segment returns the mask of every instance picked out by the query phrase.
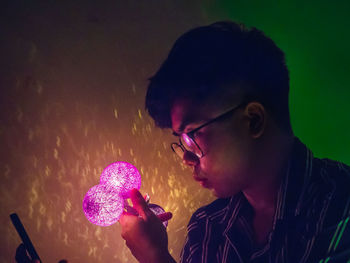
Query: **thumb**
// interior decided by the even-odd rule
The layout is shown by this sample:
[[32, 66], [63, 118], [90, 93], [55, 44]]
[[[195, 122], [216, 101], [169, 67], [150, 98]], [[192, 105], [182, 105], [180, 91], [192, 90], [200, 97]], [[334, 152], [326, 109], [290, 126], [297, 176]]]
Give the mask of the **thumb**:
[[172, 213], [170, 212], [164, 212], [166, 213], [158, 214], [157, 216], [162, 222], [170, 220], [172, 217]]
[[133, 207], [144, 220], [146, 220], [152, 212], [149, 208], [145, 200], [141, 194], [137, 189], [132, 189], [130, 195], [131, 200], [133, 205]]

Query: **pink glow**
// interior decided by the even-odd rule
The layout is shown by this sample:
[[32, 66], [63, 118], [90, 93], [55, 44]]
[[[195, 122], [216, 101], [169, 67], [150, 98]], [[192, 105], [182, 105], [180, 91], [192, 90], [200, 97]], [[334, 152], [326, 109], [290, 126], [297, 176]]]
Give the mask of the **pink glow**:
[[123, 202], [123, 198], [120, 196], [118, 191], [105, 185], [99, 184], [101, 185], [96, 185], [89, 189], [84, 198], [83, 203], [83, 209], [86, 216], [88, 220], [92, 223], [96, 225], [103, 226], [108, 226], [116, 223], [119, 219], [123, 211], [124, 206]]
[[129, 163], [125, 162], [115, 162], [106, 167], [103, 171], [100, 177], [100, 184], [105, 184], [113, 188], [117, 189], [121, 195], [125, 198], [129, 198], [130, 196], [129, 192], [134, 188], [139, 190], [141, 186], [141, 176], [139, 172], [136, 167]]
[[139, 190], [141, 186], [141, 176], [136, 167], [126, 162], [115, 162], [106, 167], [103, 171], [100, 177], [100, 184], [92, 187], [86, 194], [83, 201], [83, 210], [88, 220], [95, 225], [104, 226], [112, 225], [118, 221], [124, 209], [124, 199], [129, 198], [129, 193], [131, 189], [135, 188]]
[[[88, 220], [95, 225], [104, 226], [108, 226], [117, 222], [124, 210], [125, 201], [124, 200], [130, 197], [130, 192], [133, 188], [140, 189], [141, 183], [141, 176], [136, 167], [126, 162], [116, 162], [107, 166], [103, 171], [100, 177], [100, 184], [92, 187], [86, 194], [83, 201], [83, 210]], [[155, 204], [149, 204], [149, 208], [157, 215], [165, 212], [163, 208]], [[167, 227], [168, 223], [167, 221], [162, 223]]]
[[182, 137], [184, 138], [185, 142], [188, 146], [191, 146], [192, 145], [192, 141], [190, 139], [187, 134], [183, 134]]

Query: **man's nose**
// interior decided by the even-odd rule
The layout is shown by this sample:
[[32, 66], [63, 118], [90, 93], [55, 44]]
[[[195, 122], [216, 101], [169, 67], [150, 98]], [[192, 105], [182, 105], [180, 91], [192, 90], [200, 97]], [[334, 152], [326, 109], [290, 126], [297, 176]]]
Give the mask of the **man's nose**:
[[194, 166], [198, 164], [199, 163], [199, 159], [197, 155], [192, 152], [188, 151], [185, 151], [183, 157], [183, 163], [189, 166]]

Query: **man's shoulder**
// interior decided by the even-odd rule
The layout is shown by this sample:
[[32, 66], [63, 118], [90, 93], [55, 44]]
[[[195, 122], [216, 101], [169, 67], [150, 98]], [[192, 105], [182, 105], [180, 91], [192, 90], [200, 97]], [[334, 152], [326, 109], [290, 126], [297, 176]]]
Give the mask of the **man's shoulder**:
[[320, 213], [324, 219], [324, 227], [327, 227], [338, 224], [349, 211], [350, 197], [349, 184], [350, 186], [350, 167], [344, 163], [326, 158], [321, 159], [317, 158], [314, 158], [313, 171], [305, 190], [303, 199], [304, 203], [305, 211], [310, 211], [310, 205]]
[[329, 169], [333, 169], [336, 171], [341, 172], [350, 173], [350, 166], [342, 162], [334, 160], [327, 158], [319, 158], [315, 157], [314, 159], [320, 163], [326, 168]]
[[350, 191], [348, 189], [350, 182], [350, 167], [344, 163], [326, 158], [321, 159], [317, 158], [314, 158], [316, 169], [315, 169], [317, 174], [312, 176], [316, 179], [319, 178], [319, 182], [326, 185], [336, 187], [338, 191], [343, 191], [350, 195]]
[[336, 208], [341, 210], [341, 207], [346, 205], [350, 197], [349, 184], [350, 186], [350, 167], [344, 163], [326, 158], [321, 159], [319, 158], [314, 158], [312, 166], [312, 172], [308, 178], [306, 179], [304, 187], [305, 186], [303, 198], [310, 200], [314, 200], [313, 204], [322, 203], [327, 203], [327, 200], [331, 201], [331, 205], [337, 202]]
[[[350, 167], [344, 163], [326, 158], [320, 159], [314, 157], [313, 172], [310, 181], [308, 185], [304, 200], [305, 214], [310, 220], [315, 220], [315, 234], [313, 237], [314, 242], [312, 254], [313, 252], [317, 258], [322, 253], [328, 251], [327, 256], [334, 255], [339, 256], [343, 251], [348, 250], [350, 243], [350, 230], [347, 226], [347, 222], [350, 214], [350, 193], [349, 189], [350, 181]], [[344, 261], [335, 261], [339, 263]]]

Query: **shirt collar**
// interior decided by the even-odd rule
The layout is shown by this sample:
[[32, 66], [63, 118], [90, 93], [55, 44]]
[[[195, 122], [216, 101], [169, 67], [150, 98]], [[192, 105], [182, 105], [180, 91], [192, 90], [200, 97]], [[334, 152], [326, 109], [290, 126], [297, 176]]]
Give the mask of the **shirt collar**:
[[[294, 137], [292, 149], [288, 162], [285, 176], [283, 178], [279, 189], [276, 209], [272, 231], [272, 234], [278, 228], [284, 225], [285, 221], [292, 217], [298, 216], [300, 212], [300, 206], [299, 201], [304, 194], [305, 182], [311, 177], [313, 154], [297, 137]], [[245, 242], [236, 242], [239, 231], [235, 228], [236, 222], [239, 217], [246, 217], [251, 215], [252, 210], [242, 192], [232, 197], [228, 205], [226, 213], [221, 221], [225, 227], [224, 233], [232, 245], [238, 246]], [[271, 240], [271, 234], [270, 236], [270, 242]]]

